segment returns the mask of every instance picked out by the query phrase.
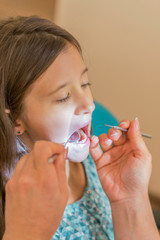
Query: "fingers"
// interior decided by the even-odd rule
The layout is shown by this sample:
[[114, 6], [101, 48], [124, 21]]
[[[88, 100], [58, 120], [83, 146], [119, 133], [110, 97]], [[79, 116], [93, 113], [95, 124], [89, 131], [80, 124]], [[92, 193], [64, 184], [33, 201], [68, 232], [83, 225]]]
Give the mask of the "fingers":
[[[116, 146], [124, 144], [126, 140], [126, 133], [120, 130], [119, 130], [112, 128], [110, 129], [109, 129], [108, 133], [108, 137], [113, 141], [113, 145]], [[128, 120], [123, 120], [119, 123], [119, 127], [123, 128], [128, 129], [130, 125], [130, 121]]]
[[[90, 150], [90, 154], [91, 154], [95, 161], [99, 159], [102, 155], [102, 151], [105, 152], [109, 150], [114, 146], [116, 146], [124, 144], [126, 140], [126, 135], [122, 131], [112, 128], [110, 130], [109, 128], [108, 134], [101, 134], [99, 137], [93, 136], [91, 140]], [[129, 128], [130, 122], [129, 120], [124, 120], [120, 122], [119, 126], [127, 129]], [[99, 148], [98, 143], [100, 144], [101, 149]]]
[[98, 161], [101, 157], [103, 154], [102, 150], [100, 149], [98, 144], [99, 142], [99, 138], [97, 136], [93, 136], [91, 139], [90, 149], [90, 153], [92, 157], [94, 160], [94, 161]]
[[126, 139], [125, 136], [122, 131], [115, 129], [111, 128], [111, 130], [110, 128], [108, 132], [108, 136], [112, 141], [114, 146], [120, 145], [124, 143]]
[[113, 141], [109, 138], [107, 134], [101, 134], [99, 137], [99, 143], [103, 152], [107, 151], [112, 148], [113, 145]]
[[141, 138], [139, 139], [143, 138], [141, 136], [140, 130], [140, 126], [138, 118], [135, 118], [135, 120], [131, 122], [130, 126], [127, 133], [128, 140], [129, 138], [132, 142], [133, 139], [136, 139]]
[[13, 172], [12, 177], [18, 177], [20, 174], [26, 162], [28, 155], [27, 153], [26, 155], [25, 155], [19, 160], [18, 161], [15, 168], [14, 173]]
[[128, 129], [130, 125], [130, 121], [128, 120], [122, 120], [119, 124], [120, 127]]
[[54, 155], [55, 155], [59, 156], [60, 154], [64, 155], [65, 150], [63, 145], [58, 144], [47, 141], [39, 141], [37, 142], [36, 142], [31, 152], [31, 153], [25, 155], [20, 159], [16, 165], [13, 175], [15, 178], [19, 178], [22, 174], [26, 175], [30, 176], [29, 175], [33, 176], [35, 175], [35, 171], [38, 170], [41, 175], [42, 172], [44, 176], [48, 170], [48, 175], [50, 171], [51, 176], [57, 172], [55, 170], [52, 163], [51, 165], [48, 161], [48, 159]]
[[[52, 188], [47, 182], [51, 182], [55, 187], [59, 185], [59, 180], [64, 179], [65, 165], [65, 161], [64, 157], [65, 149], [63, 145], [58, 144], [47, 141], [38, 141], [34, 146], [30, 157], [28, 160], [28, 165], [25, 166], [24, 174], [29, 174], [29, 171], [33, 176], [33, 171], [35, 171], [35, 173], [40, 180], [41, 178], [41, 182], [44, 182], [47, 187], [47, 185]], [[48, 160], [53, 157], [55, 159], [54, 160], [51, 164]], [[60, 177], [60, 169], [62, 172], [61, 179]]]
[[146, 146], [141, 135], [140, 131], [140, 127], [139, 122], [137, 117], [134, 121], [124, 120], [120, 122], [119, 127], [127, 129], [129, 131], [125, 132], [121, 131], [113, 128], [109, 129], [107, 137], [113, 141], [113, 145], [116, 146], [124, 144], [127, 141], [125, 140], [129, 140], [132, 145], [133, 147], [134, 145], [134, 149], [140, 149], [138, 148], [146, 149]]
[[67, 191], [67, 184], [66, 169], [66, 161], [68, 153], [68, 147], [65, 151], [65, 154], [61, 154], [55, 159], [54, 164], [54, 165], [56, 169], [57, 177], [60, 189], [62, 192], [66, 189]]
[[42, 169], [47, 166], [48, 166], [48, 159], [49, 159], [55, 155], [58, 155], [65, 152], [64, 146], [63, 146], [60, 144], [53, 143], [48, 141], [37, 141], [34, 145], [32, 152], [33, 157], [34, 167], [38, 169]]
[[[112, 128], [110, 130], [109, 128], [108, 134], [101, 134], [99, 137], [99, 142], [101, 147], [103, 151], [103, 152], [107, 151], [113, 147], [114, 146], [116, 146], [124, 144], [126, 140], [126, 136], [125, 133], [119, 130]], [[130, 121], [128, 120], [124, 120], [120, 122], [119, 126], [124, 128], [128, 129], [129, 125], [130, 125]]]
[[130, 141], [132, 145], [135, 150], [138, 149], [146, 150], [147, 148], [144, 141], [143, 140], [143, 139], [140, 132], [140, 126], [138, 118], [135, 118], [135, 120], [131, 122], [130, 126], [127, 133], [127, 137], [129, 141]]
[[[148, 159], [152, 159], [151, 158], [150, 154], [144, 142], [140, 132], [140, 128], [138, 119], [134, 119], [136, 120], [130, 122], [129, 120], [121, 121], [119, 125], [122, 128], [124, 128], [128, 130], [126, 132], [113, 128], [108, 131], [108, 134], [101, 134], [98, 139], [95, 135], [92, 139], [90, 147], [90, 153], [95, 162], [97, 169], [99, 169], [104, 166], [115, 162], [117, 165], [117, 160], [122, 160], [122, 156], [124, 155], [128, 156], [128, 153], [132, 152], [134, 157], [143, 158], [147, 158], [141, 156], [149, 156]], [[100, 146], [97, 145], [99, 144]]]
[[[98, 170], [105, 165], [109, 164], [111, 161], [111, 155], [107, 153], [113, 146], [112, 145], [112, 140], [110, 140], [107, 136], [107, 134], [101, 134], [99, 137], [99, 138], [95, 136], [92, 137], [91, 142], [90, 149], [90, 153], [96, 165], [97, 169]], [[100, 144], [100, 148], [98, 144], [98, 142]]]
[[[64, 154], [65, 152], [64, 146], [50, 142], [46, 141], [38, 141], [34, 146], [31, 152], [26, 158], [25, 164], [22, 166], [21, 171], [17, 174], [19, 174], [19, 181], [17, 176], [17, 181], [27, 182], [27, 185], [29, 181], [30, 186], [38, 187], [40, 189], [45, 193], [46, 192], [57, 191], [57, 190], [62, 193], [67, 197], [67, 180], [65, 172], [65, 161], [66, 159]], [[52, 156], [56, 156], [54, 160], [54, 162], [50, 163], [48, 161]], [[19, 166], [17, 170], [21, 170]]]

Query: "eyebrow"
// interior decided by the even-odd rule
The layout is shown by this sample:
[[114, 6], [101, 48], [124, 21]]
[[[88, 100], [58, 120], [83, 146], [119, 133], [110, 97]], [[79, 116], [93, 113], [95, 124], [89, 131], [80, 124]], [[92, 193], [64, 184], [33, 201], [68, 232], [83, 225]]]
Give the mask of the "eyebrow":
[[[61, 89], [65, 87], [70, 83], [68, 82], [66, 83], [61, 85], [55, 90], [49, 93], [48, 96], [49, 96], [56, 93], [57, 92]], [[80, 76], [82, 77], [87, 71], [88, 73], [88, 68], [86, 67], [82, 72]]]

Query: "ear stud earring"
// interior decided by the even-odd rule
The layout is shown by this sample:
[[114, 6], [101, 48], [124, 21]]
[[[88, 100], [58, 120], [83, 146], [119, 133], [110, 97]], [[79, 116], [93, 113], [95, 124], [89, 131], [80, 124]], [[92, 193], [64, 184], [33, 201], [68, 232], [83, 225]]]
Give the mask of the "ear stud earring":
[[20, 134], [22, 132], [18, 131], [17, 134]]

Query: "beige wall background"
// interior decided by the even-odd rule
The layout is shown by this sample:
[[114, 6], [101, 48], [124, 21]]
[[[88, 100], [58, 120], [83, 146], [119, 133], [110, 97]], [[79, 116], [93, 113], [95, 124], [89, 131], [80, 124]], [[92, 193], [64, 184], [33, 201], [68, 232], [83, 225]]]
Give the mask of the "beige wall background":
[[45, 17], [51, 20], [53, 19], [53, 17], [55, 6], [55, 1], [53, 0], [12, 0], [0, 0], [0, 18], [2, 18], [19, 15], [26, 15], [24, 16], [33, 15], [39, 15], [43, 17]]
[[55, 21], [59, 25], [69, 30], [79, 41], [82, 47], [86, 63], [89, 68], [89, 77], [92, 84], [92, 89], [94, 98], [106, 106], [119, 120], [128, 118], [133, 119], [137, 116], [140, 121], [142, 131], [153, 135], [153, 139], [145, 141], [153, 156], [153, 169], [150, 184], [150, 192], [160, 197], [160, 149], [159, 145], [160, 123], [160, 64], [160, 1], [156, 0], [136, 0], [132, 1], [124, 0], [116, 0], [112, 1], [106, 0], [59, 0], [55, 1], [51, 0], [0, 0], [0, 18], [16, 15], [28, 15], [37, 14]]
[[142, 132], [153, 134], [153, 139], [145, 141], [153, 156], [153, 169], [150, 184], [150, 193], [160, 196], [160, 144], [159, 140], [160, 130], [160, 41], [160, 1], [156, 0], [136, 0], [132, 1], [124, 0], [116, 0], [112, 1], [106, 0], [57, 0], [56, 14], [54, 18], [55, 22], [67, 29], [78, 39], [83, 49], [86, 62], [89, 68], [89, 77], [92, 84], [92, 89], [94, 97], [112, 111], [119, 120], [126, 119], [133, 119], [137, 116], [140, 121]]

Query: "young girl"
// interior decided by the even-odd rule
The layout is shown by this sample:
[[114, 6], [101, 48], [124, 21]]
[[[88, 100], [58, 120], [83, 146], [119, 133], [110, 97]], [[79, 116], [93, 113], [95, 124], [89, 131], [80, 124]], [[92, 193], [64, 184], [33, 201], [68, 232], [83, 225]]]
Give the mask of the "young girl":
[[[124, 239], [159, 239], [148, 197], [148, 184], [151, 171], [151, 157], [140, 134], [138, 118], [131, 122], [127, 120], [120, 123], [120, 127], [129, 128], [125, 136], [118, 130], [110, 129], [108, 133], [98, 137], [94, 136], [90, 139], [90, 134], [92, 115], [94, 108], [93, 100], [89, 85], [87, 74], [88, 69], [84, 63], [80, 46], [73, 36], [50, 21], [36, 17], [18, 17], [1, 22], [0, 27], [0, 140], [0, 189], [1, 193], [0, 206], [0, 232], [2, 240], [33, 239], [45, 240], [54, 239]], [[78, 136], [79, 140], [75, 142], [70, 141]]]

